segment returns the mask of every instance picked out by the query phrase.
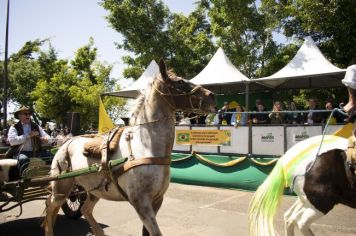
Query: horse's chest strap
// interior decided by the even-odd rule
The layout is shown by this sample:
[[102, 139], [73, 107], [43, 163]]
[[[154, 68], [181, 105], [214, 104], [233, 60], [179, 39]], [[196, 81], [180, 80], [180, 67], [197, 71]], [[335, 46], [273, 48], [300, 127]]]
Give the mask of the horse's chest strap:
[[113, 170], [112, 175], [117, 178], [132, 168], [144, 165], [170, 165], [171, 161], [171, 158], [169, 157], [147, 157], [138, 159], [130, 160], [129, 160], [122, 165], [118, 167], [118, 169]]

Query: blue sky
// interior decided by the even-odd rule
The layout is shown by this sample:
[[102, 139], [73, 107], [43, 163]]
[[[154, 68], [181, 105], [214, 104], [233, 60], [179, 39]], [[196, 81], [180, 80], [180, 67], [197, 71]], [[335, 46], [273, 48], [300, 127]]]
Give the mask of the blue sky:
[[[118, 50], [113, 43], [122, 41], [120, 34], [113, 30], [105, 19], [105, 17], [108, 13], [99, 5], [97, 0], [14, 0], [10, 0], [9, 40], [9, 55], [17, 51], [23, 46], [25, 42], [30, 40], [50, 38], [53, 46], [58, 52], [60, 58], [72, 59], [76, 50], [89, 42], [89, 37], [93, 37], [95, 45], [98, 49], [98, 59], [115, 65], [111, 76], [115, 78], [121, 78], [124, 65], [122, 64], [121, 57], [126, 53], [122, 50]], [[163, 2], [169, 7], [172, 12], [180, 12], [186, 15], [194, 9], [194, 0], [164, 0]], [[0, 44], [1, 60], [4, 60], [5, 38], [6, 8], [7, 0], [0, 0]], [[127, 86], [130, 82], [124, 82], [123, 86]]]

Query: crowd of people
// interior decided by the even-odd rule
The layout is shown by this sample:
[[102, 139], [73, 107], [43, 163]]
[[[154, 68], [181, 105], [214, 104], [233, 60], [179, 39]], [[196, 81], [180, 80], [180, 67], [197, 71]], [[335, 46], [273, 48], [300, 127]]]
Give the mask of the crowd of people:
[[198, 115], [194, 113], [177, 113], [177, 125], [192, 125], [196, 124], [207, 125], [222, 125], [243, 126], [251, 124], [257, 125], [260, 124], [302, 124], [306, 125], [321, 124], [328, 122], [328, 124], [342, 124], [346, 122], [348, 118], [344, 113], [337, 111], [332, 112], [335, 107], [342, 109], [343, 107], [343, 103], [336, 105], [330, 100], [326, 101], [323, 107], [318, 108], [317, 100], [311, 97], [308, 101], [308, 105], [306, 109], [297, 106], [295, 102], [283, 103], [280, 101], [275, 101], [271, 110], [267, 110], [263, 101], [259, 99], [256, 100], [255, 105], [250, 112], [247, 112], [245, 108], [239, 104], [236, 104], [235, 108], [231, 109], [227, 100], [219, 110], [216, 106], [215, 111], [214, 111], [206, 115]]

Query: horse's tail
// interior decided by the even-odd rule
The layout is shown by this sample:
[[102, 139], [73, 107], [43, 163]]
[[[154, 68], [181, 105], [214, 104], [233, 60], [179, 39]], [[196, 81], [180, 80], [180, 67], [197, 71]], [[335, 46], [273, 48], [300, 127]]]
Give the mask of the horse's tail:
[[249, 210], [249, 223], [250, 235], [255, 236], [275, 236], [276, 234], [274, 227], [274, 217], [284, 189], [285, 183], [285, 179], [283, 171], [283, 165], [278, 161], [275, 167], [265, 181], [259, 187], [255, 193], [250, 203]]

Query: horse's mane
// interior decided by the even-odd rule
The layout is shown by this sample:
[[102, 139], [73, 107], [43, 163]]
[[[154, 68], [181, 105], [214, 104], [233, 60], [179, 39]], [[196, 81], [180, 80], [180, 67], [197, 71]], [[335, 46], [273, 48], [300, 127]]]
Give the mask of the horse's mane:
[[168, 76], [171, 80], [176, 81], [180, 79], [181, 78], [177, 76], [173, 69], [171, 69], [167, 71]]
[[[144, 105], [144, 102], [146, 98], [146, 94], [148, 96], [147, 92], [148, 93], [155, 79], [157, 79], [156, 76], [149, 81], [147, 90], [145, 94], [140, 94], [140, 95], [135, 101], [135, 103], [132, 110], [132, 113], [130, 121], [130, 125], [134, 125], [139, 113]], [[176, 81], [180, 79], [180, 77], [178, 77], [172, 69], [171, 69], [167, 71], [167, 74], [170, 80]], [[158, 75], [158, 79], [161, 79], [161, 74]]]
[[139, 113], [143, 106], [144, 106], [145, 96], [146, 95], [142, 94], [135, 100], [134, 108], [133, 106], [132, 113], [130, 121], [130, 124], [133, 125], [136, 120]]

